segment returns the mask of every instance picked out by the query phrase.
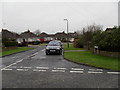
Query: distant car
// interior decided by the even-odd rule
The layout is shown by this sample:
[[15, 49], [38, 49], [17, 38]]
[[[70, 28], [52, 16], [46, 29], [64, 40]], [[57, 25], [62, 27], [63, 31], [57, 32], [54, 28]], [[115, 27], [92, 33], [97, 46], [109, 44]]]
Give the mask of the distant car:
[[62, 43], [61, 45], [60, 41], [54, 40], [55, 41], [50, 41], [46, 47], [46, 55], [48, 55], [52, 53], [62, 54]]

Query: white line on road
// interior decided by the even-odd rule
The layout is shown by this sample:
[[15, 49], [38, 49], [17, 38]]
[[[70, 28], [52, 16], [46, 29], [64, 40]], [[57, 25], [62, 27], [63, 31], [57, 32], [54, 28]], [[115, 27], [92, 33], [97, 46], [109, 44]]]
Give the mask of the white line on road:
[[83, 73], [83, 71], [69, 71], [72, 73]]
[[85, 69], [77, 68], [70, 68], [73, 70], [83, 70]]
[[17, 71], [28, 71], [28, 69], [17, 69]]
[[88, 73], [102, 73], [104, 72], [100, 72], [88, 71]]
[[120, 74], [120, 72], [106, 72], [109, 74]]
[[37, 52], [33, 54], [27, 57], [31, 57], [36, 55], [40, 52]]
[[65, 72], [65, 70], [52, 70], [52, 72]]
[[40, 51], [45, 51], [45, 49], [44, 49]]
[[28, 68], [29, 69], [33, 67], [22, 67], [24, 68]]
[[4, 69], [2, 70], [10, 71], [13, 69]]
[[49, 67], [35, 67], [38, 69], [49, 69]]
[[44, 72], [47, 70], [39, 70], [35, 69], [32, 71]]
[[103, 69], [88, 69], [91, 71], [103, 71]]
[[65, 70], [67, 68], [55, 68], [53, 69], [58, 69]]
[[22, 59], [18, 61], [7, 66], [2, 69], [1, 70], [5, 69], [14, 65], [24, 60]]

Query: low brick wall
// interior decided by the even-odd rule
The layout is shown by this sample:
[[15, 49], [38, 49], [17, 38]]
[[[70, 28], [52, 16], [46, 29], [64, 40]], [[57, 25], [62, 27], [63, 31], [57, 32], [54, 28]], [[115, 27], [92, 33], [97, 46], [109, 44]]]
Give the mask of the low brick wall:
[[98, 54], [100, 55], [113, 57], [120, 58], [120, 52], [114, 52], [102, 51], [100, 49]]
[[[90, 52], [91, 51], [96, 54], [104, 56], [108, 56], [118, 58], [120, 58], [120, 52], [111, 52], [107, 51], [97, 50], [96, 51], [92, 48], [90, 48]], [[84, 49], [89, 50], [87, 48]]]

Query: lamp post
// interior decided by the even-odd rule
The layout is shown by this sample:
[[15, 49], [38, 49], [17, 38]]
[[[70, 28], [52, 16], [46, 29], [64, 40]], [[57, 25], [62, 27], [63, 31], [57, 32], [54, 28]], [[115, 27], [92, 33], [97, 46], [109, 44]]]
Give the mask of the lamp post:
[[68, 28], [68, 19], [64, 19], [66, 22], [67, 20], [67, 45], [69, 49], [69, 39]]

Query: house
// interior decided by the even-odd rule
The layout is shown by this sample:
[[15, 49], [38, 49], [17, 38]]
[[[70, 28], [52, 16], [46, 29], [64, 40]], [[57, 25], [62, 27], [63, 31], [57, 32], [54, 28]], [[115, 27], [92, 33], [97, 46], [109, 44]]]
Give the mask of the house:
[[39, 41], [39, 39], [36, 35], [31, 32], [30, 32], [29, 28], [28, 31], [26, 31], [20, 34], [21, 38], [22, 36], [22, 39], [26, 40], [24, 41], [26, 42]]
[[75, 39], [78, 35], [76, 32], [72, 33], [68, 33], [67, 35], [64, 31], [62, 32], [58, 32], [55, 34], [48, 34], [44, 32], [40, 34], [39, 35], [40, 40], [42, 41], [46, 41], [57, 40], [61, 40], [62, 42], [66, 42], [68, 37], [69, 39], [69, 41], [73, 42], [74, 41], [74, 37]]
[[22, 37], [18, 34], [14, 32], [11, 32], [6, 29], [2, 29], [1, 35], [2, 33], [2, 37], [3, 41], [5, 39], [14, 40], [18, 40], [16, 39], [20, 38]]
[[75, 41], [73, 40], [78, 37], [78, 35], [75, 31], [74, 33], [68, 33], [69, 37], [69, 41], [71, 42]]
[[57, 32], [54, 37], [55, 41], [56, 40], [66, 41], [67, 39], [67, 35], [64, 31], [62, 32]]

